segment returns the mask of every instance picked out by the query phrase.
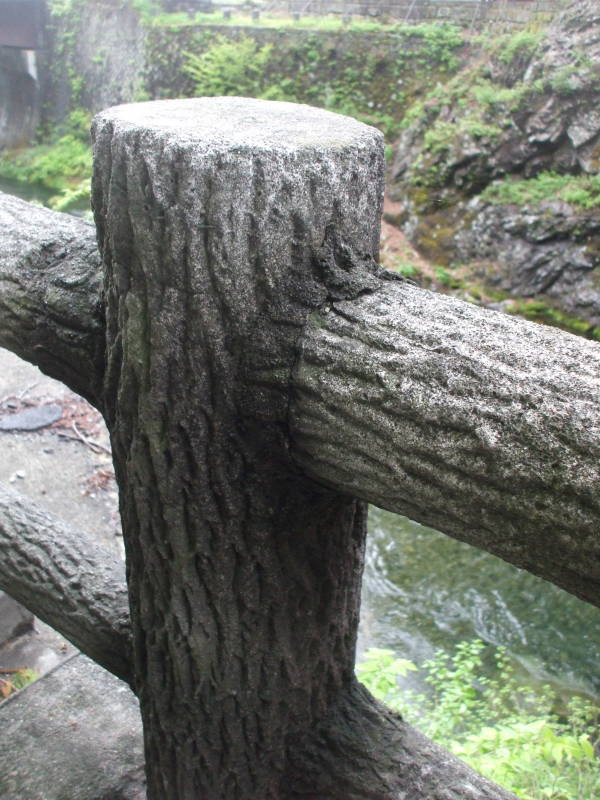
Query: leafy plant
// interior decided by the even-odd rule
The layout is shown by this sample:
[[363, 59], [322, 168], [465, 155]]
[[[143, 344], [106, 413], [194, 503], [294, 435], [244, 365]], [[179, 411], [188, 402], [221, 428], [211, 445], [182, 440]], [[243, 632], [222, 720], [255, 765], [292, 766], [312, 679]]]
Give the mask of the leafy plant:
[[415, 264], [409, 261], [402, 261], [391, 265], [392, 269], [407, 278], [416, 279], [422, 277], [421, 269]]
[[268, 88], [265, 71], [270, 59], [273, 46], [269, 44], [261, 46], [251, 38], [245, 37], [235, 40], [220, 36], [212, 47], [199, 55], [192, 53], [185, 53], [186, 59], [184, 70], [194, 79], [196, 92], [200, 95], [209, 96], [237, 95], [244, 96], [258, 96]]
[[18, 690], [23, 688], [35, 680], [38, 676], [34, 671], [28, 668], [19, 668], [21, 669], [5, 670], [0, 669], [0, 700], [5, 699]]
[[436, 281], [446, 287], [454, 289], [462, 288], [462, 281], [453, 276], [444, 266], [434, 266], [434, 275]]
[[[53, 200], [53, 207], [63, 209], [72, 204], [76, 190], [78, 200], [89, 195], [89, 180], [92, 168], [92, 157], [89, 139], [90, 114], [82, 109], [78, 109], [70, 113], [64, 124], [52, 133], [46, 142], [17, 150], [4, 153], [0, 159], [0, 176], [30, 183], [37, 183], [55, 190], [57, 194]], [[69, 203], [62, 202], [68, 196], [72, 197]]]
[[543, 33], [523, 30], [504, 39], [498, 52], [498, 58], [502, 63], [509, 64], [517, 62], [522, 64], [528, 62], [538, 46], [543, 37]]
[[[600, 800], [600, 734], [599, 730], [600, 708], [586, 698], [574, 697], [565, 707], [547, 685], [535, 690], [522, 684], [516, 679], [514, 668], [502, 648], [492, 649], [480, 641], [460, 643], [452, 654], [439, 652], [423, 665], [424, 681], [430, 691], [420, 693], [399, 688], [397, 680], [416, 668], [412, 663], [396, 657], [393, 651], [378, 649], [368, 651], [364, 662], [357, 666], [357, 676], [374, 695], [398, 711], [429, 736], [469, 763], [477, 770], [514, 792], [524, 800]], [[495, 677], [490, 677], [490, 661], [495, 668]]]
[[494, 109], [500, 106], [505, 106], [512, 110], [516, 109], [527, 94], [533, 91], [531, 86], [523, 83], [519, 83], [512, 87], [508, 87], [500, 86], [489, 81], [482, 80], [472, 88], [472, 92], [473, 96], [478, 103], [483, 106], [488, 106]]
[[600, 175], [562, 175], [552, 172], [543, 172], [534, 178], [523, 180], [508, 179], [496, 182], [487, 187], [482, 194], [482, 199], [494, 204], [512, 204], [519, 205], [536, 204], [546, 200], [560, 199], [577, 207], [588, 210], [600, 207]]

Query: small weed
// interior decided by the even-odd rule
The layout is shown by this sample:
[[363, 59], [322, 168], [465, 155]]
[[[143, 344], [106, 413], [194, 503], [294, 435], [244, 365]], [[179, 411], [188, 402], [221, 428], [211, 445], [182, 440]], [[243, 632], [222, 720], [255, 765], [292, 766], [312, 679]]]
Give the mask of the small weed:
[[560, 175], [553, 172], [545, 172], [532, 179], [520, 180], [509, 179], [496, 182], [488, 186], [482, 193], [482, 199], [493, 204], [517, 205], [521, 206], [539, 203], [548, 200], [559, 199], [583, 210], [590, 210], [600, 207], [600, 175]]
[[436, 282], [450, 289], [457, 289], [462, 288], [463, 282], [454, 276], [443, 266], [433, 266], [434, 274]]
[[15, 692], [33, 682], [38, 676], [34, 671], [28, 668], [23, 668], [8, 670], [4, 670], [0, 667], [0, 700], [5, 699]]
[[[595, 800], [600, 797], [600, 763], [597, 753], [600, 746], [599, 726], [600, 710], [591, 700], [574, 696], [565, 706], [547, 685], [537, 689], [521, 685], [516, 679], [513, 666], [502, 648], [492, 648], [479, 641], [460, 643], [451, 655], [440, 651], [419, 670], [429, 691], [421, 693], [399, 687], [398, 679], [417, 669], [411, 662], [399, 658], [390, 650], [374, 649], [367, 652], [365, 661], [357, 665], [357, 676], [376, 697], [403, 714], [407, 721], [418, 726], [423, 732], [469, 763], [477, 770], [515, 793], [524, 800]], [[496, 677], [489, 677], [489, 662], [495, 663]]]

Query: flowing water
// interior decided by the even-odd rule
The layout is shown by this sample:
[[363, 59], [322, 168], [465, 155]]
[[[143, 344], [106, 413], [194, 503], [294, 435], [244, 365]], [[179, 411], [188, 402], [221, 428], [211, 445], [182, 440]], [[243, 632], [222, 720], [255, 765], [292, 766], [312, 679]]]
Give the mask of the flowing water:
[[24, 200], [42, 205], [46, 204], [52, 195], [56, 194], [56, 192], [38, 184], [29, 184], [6, 178], [0, 177], [0, 192], [14, 195]]
[[524, 679], [534, 682], [549, 681], [562, 693], [580, 692], [600, 697], [600, 610], [579, 600], [553, 585], [497, 558], [402, 517], [371, 507], [370, 512], [363, 603], [361, 649], [371, 646], [391, 648], [419, 665], [437, 649], [451, 650], [458, 642], [480, 638], [489, 643], [504, 646], [520, 665]]
[[[372, 646], [390, 648], [419, 665], [437, 649], [452, 650], [458, 642], [480, 638], [490, 643], [504, 646], [521, 667], [524, 679], [536, 682], [549, 680], [565, 695], [575, 691], [600, 697], [600, 610], [580, 601], [554, 586], [492, 556], [397, 515], [371, 507], [364, 586], [359, 653]], [[53, 191], [0, 179], [0, 190], [40, 203], [46, 202]]]
[[[29, 184], [11, 179], [0, 177], [0, 192], [14, 195], [24, 200], [41, 205], [47, 205], [50, 198], [56, 195], [56, 191], [39, 184]], [[90, 210], [88, 201], [79, 201], [69, 208], [69, 213], [79, 217], [88, 215]]]

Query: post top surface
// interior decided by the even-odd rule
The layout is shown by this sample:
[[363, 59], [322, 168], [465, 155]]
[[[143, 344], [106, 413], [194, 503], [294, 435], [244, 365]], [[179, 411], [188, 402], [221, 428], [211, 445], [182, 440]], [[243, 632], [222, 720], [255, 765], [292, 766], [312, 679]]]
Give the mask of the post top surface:
[[119, 128], [144, 130], [169, 137], [173, 136], [182, 142], [222, 144], [227, 147], [260, 147], [289, 150], [313, 147], [321, 149], [353, 145], [382, 138], [379, 131], [349, 117], [301, 104], [236, 97], [209, 97], [175, 100], [164, 100], [114, 106], [96, 116], [97, 123], [111, 122]]

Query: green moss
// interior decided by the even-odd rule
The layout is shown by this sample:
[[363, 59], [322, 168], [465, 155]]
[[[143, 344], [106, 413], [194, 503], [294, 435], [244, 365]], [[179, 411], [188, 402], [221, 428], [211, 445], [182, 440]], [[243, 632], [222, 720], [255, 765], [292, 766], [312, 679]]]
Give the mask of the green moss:
[[531, 320], [554, 326], [575, 334], [595, 339], [600, 339], [600, 327], [596, 327], [584, 320], [566, 314], [553, 308], [543, 301], [518, 299], [512, 302], [504, 308], [507, 313], [515, 314]]
[[508, 179], [491, 184], [482, 193], [481, 198], [492, 204], [521, 205], [519, 206], [538, 204], [543, 201], [559, 199], [583, 210], [595, 209], [600, 207], [600, 175], [561, 175], [551, 172], [545, 172], [532, 179]]
[[498, 60], [505, 64], [512, 64], [516, 62], [528, 62], [531, 58], [543, 38], [543, 33], [524, 30], [516, 34], [505, 37], [501, 40], [497, 55]]

